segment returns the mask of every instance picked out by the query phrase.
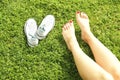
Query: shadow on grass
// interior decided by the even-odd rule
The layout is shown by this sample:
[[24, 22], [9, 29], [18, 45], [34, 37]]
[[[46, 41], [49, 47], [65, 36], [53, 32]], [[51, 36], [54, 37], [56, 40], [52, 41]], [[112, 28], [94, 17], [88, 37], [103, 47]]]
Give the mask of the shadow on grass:
[[[66, 79], [72, 80], [82, 80], [82, 78], [80, 77], [75, 64], [74, 61], [72, 54], [68, 49], [66, 44], [64, 40], [62, 35], [58, 36], [56, 36], [56, 40], [57, 38], [58, 40], [59, 41], [61, 45], [64, 50], [62, 51], [65, 52], [60, 54], [64, 54], [62, 56], [63, 62], [60, 63], [62, 64], [60, 64], [64, 73], [66, 74], [64, 78], [64, 80], [68, 80]], [[72, 76], [71, 79], [69, 79], [70, 77], [71, 76]], [[73, 74], [74, 74], [74, 75], [73, 76]]]

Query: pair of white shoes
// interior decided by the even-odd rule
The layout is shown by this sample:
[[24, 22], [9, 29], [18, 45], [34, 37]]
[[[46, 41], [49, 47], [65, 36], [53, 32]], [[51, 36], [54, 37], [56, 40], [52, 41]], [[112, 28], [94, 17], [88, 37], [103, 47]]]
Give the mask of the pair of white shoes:
[[55, 24], [55, 19], [53, 15], [47, 15], [43, 20], [37, 29], [37, 24], [35, 20], [31, 18], [26, 21], [24, 28], [25, 33], [27, 38], [27, 42], [29, 46], [33, 47], [38, 45], [38, 41], [40, 41], [37, 39], [41, 39], [40, 40], [45, 38], [47, 35], [53, 28]]

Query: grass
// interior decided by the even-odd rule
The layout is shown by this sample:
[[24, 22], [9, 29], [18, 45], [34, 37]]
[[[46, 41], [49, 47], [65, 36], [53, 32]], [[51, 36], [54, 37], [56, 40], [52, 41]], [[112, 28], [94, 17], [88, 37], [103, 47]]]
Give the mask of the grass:
[[[91, 28], [92, 31], [99, 40], [105, 44], [118, 58], [120, 61], [120, 8], [120, 4], [119, 0], [0, 0], [0, 79], [3, 80], [82, 80], [79, 75], [76, 68], [71, 52], [68, 50], [66, 45], [61, 34], [61, 29], [64, 24], [69, 20], [72, 19], [74, 22], [76, 30], [76, 35], [78, 39], [78, 41], [81, 47], [86, 54], [92, 58], [93, 58], [93, 56], [90, 49], [87, 44], [86, 44], [81, 40], [80, 35], [80, 31], [78, 25], [76, 24], [75, 17], [75, 13], [78, 9], [79, 10], [86, 12], [89, 16], [90, 20]], [[37, 22], [38, 26], [39, 25], [44, 17], [49, 14], [50, 14], [54, 15], [56, 19], [56, 23], [54, 28], [44, 40], [40, 41], [38, 46], [32, 48], [27, 45], [26, 38], [24, 34], [24, 30], [23, 30], [25, 22], [28, 18], [34, 18]]]

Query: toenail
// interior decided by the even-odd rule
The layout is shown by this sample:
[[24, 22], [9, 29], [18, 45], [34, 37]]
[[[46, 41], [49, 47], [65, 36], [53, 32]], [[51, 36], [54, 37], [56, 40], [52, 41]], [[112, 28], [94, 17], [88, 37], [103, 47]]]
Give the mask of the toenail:
[[77, 14], [80, 14], [80, 11], [77, 11]]
[[71, 20], [68, 22], [72, 23], [74, 21]]

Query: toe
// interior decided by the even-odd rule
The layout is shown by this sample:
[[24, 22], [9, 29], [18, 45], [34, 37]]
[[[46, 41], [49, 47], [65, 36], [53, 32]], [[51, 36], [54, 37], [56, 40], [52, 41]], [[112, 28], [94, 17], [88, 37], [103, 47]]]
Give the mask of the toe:
[[66, 31], [66, 24], [63, 26], [63, 30]]
[[71, 27], [72, 25], [73, 27], [73, 21], [71, 20], [69, 22]]
[[80, 13], [81, 15], [80, 11], [77, 11], [76, 13], [76, 17], [80, 17]]
[[66, 25], [67, 31], [69, 28], [70, 24], [68, 22]]
[[64, 27], [63, 26], [62, 31], [64, 31]]
[[86, 15], [84, 12], [81, 12], [81, 17], [87, 19], [88, 19], [87, 13]]

